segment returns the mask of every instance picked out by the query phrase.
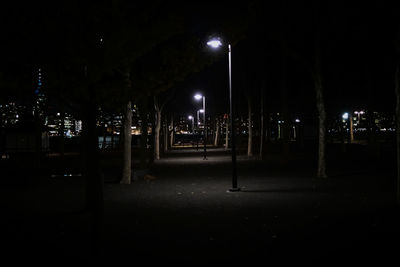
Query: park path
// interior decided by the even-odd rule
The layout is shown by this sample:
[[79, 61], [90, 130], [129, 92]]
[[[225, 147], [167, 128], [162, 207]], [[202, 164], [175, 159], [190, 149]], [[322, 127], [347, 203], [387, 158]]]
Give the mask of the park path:
[[393, 204], [391, 190], [376, 183], [377, 179], [373, 173], [362, 173], [336, 176], [322, 182], [314, 179], [312, 168], [300, 162], [284, 167], [274, 160], [263, 161], [238, 155], [238, 182], [241, 192], [227, 192], [231, 185], [231, 160], [229, 151], [209, 148], [207, 160], [203, 160], [203, 151], [194, 149], [177, 149], [169, 152], [149, 170], [151, 180], [140, 176], [129, 185], [110, 183], [104, 184], [104, 219], [97, 254], [93, 257], [88, 257], [88, 251], [92, 248], [90, 214], [83, 212], [85, 190], [83, 176], [49, 177], [37, 184], [4, 184], [0, 189], [2, 218], [0, 226], [3, 244], [2, 255], [4, 259], [27, 262], [75, 263], [82, 260], [115, 266], [138, 263], [225, 263], [290, 263], [295, 266], [309, 264], [328, 266], [350, 261], [357, 264], [375, 261], [380, 263], [389, 262], [397, 257], [399, 234], [398, 228], [399, 222], [398, 210]]
[[105, 185], [105, 241], [106, 260], [114, 261], [117, 253], [121, 262], [129, 261], [129, 257], [140, 258], [151, 262], [162, 261], [172, 263], [243, 263], [270, 262], [336, 264], [346, 259], [358, 264], [362, 259], [366, 262], [373, 260], [391, 259], [395, 248], [392, 242], [399, 237], [397, 229], [398, 218], [386, 193], [371, 191], [371, 183], [365, 182], [364, 186], [357, 186], [360, 177], [344, 177], [324, 182], [316, 181], [311, 174], [313, 170], [284, 168], [255, 159], [250, 159], [244, 156], [238, 156], [238, 181], [241, 192], [227, 192], [231, 185], [231, 160], [229, 152], [219, 149], [208, 149], [208, 160], [203, 160], [203, 151], [194, 149], [171, 150], [162, 160], [156, 162], [150, 173], [152, 179], [138, 179], [130, 185]]

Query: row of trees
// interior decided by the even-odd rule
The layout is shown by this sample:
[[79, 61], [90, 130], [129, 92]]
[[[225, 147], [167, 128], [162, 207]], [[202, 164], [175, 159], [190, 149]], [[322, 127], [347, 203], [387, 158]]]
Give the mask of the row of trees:
[[[154, 120], [155, 158], [159, 158], [159, 139], [162, 114], [166, 101], [174, 95], [169, 91], [191, 73], [197, 72], [217, 58], [204, 56], [203, 44], [206, 36], [199, 36], [193, 31], [190, 14], [186, 13], [188, 5], [183, 3], [178, 4], [165, 1], [153, 1], [139, 2], [120, 0], [95, 2], [75, 1], [59, 1], [55, 4], [45, 5], [34, 3], [14, 7], [2, 17], [6, 26], [3, 33], [8, 38], [1, 41], [3, 45], [0, 79], [3, 100], [12, 97], [21, 97], [33, 94], [36, 82], [34, 75], [39, 67], [43, 73], [43, 90], [49, 98], [65, 104], [73, 111], [75, 117], [82, 119], [83, 129], [82, 136], [83, 172], [86, 182], [86, 207], [93, 217], [94, 239], [98, 238], [102, 220], [103, 202], [103, 184], [99, 169], [98, 140], [96, 125], [99, 108], [124, 114], [124, 165], [121, 183], [131, 183], [131, 134], [132, 102], [138, 103], [142, 110], [151, 110], [148, 99], [152, 100], [154, 118], [148, 118], [147, 113], [143, 112], [143, 122], [147, 125], [148, 119]], [[221, 30], [225, 29], [228, 37], [238, 38], [247, 24], [236, 18], [219, 26]]]

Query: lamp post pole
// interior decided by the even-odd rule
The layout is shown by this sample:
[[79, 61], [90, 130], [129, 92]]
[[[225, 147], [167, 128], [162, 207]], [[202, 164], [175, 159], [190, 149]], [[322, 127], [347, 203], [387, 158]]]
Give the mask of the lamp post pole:
[[[237, 175], [236, 152], [235, 135], [234, 118], [233, 106], [232, 85], [232, 78], [231, 55], [232, 49], [230, 44], [228, 44], [228, 53], [229, 81], [229, 89], [230, 111], [230, 136], [231, 144], [232, 166], [232, 188], [229, 189], [230, 192], [239, 191], [240, 191], [240, 188], [238, 188], [237, 183]], [[219, 38], [216, 38], [211, 40], [206, 44], [213, 48], [217, 48], [222, 46], [223, 45]]]
[[229, 87], [230, 109], [230, 123], [231, 141], [231, 145], [232, 167], [232, 186], [233, 187], [228, 190], [232, 192], [236, 191], [240, 191], [240, 188], [238, 188], [237, 183], [237, 174], [236, 153], [235, 135], [234, 118], [233, 110], [232, 89], [232, 77], [231, 68], [232, 70], [231, 63], [231, 46], [232, 45], [228, 44], [228, 57], [229, 79]]
[[194, 117], [190, 115], [189, 114], [188, 118], [191, 122], [191, 131], [193, 135], [194, 133]]
[[199, 130], [200, 121], [199, 118], [199, 110], [197, 110], [197, 128], [196, 126], [197, 130], [198, 132]]

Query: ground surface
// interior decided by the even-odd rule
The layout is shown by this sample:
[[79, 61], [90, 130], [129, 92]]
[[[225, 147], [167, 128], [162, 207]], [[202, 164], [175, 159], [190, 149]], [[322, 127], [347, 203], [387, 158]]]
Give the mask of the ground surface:
[[[284, 165], [281, 161], [268, 158], [264, 161], [244, 156], [238, 156], [238, 182], [241, 192], [228, 192], [231, 185], [231, 161], [229, 151], [209, 148], [207, 160], [203, 160], [202, 150], [184, 149], [171, 151], [153, 166], [149, 172], [154, 179], [136, 178], [130, 186], [106, 181], [104, 188], [104, 218], [101, 237], [96, 241], [98, 251], [95, 256], [88, 256], [92, 246], [92, 231], [90, 214], [84, 211], [84, 181], [82, 176], [58, 176], [42, 177], [38, 181], [27, 183], [3, 183], [1, 189], [1, 206], [3, 215], [1, 226], [3, 258], [11, 261], [74, 263], [81, 261], [103, 263], [112, 266], [119, 264], [132, 265], [140, 261], [146, 264], [155, 263], [244, 263], [249, 265], [277, 263], [293, 266], [316, 265], [320, 266], [357, 265], [374, 262], [384, 265], [398, 259], [399, 243], [399, 210], [394, 204], [394, 172], [384, 164], [372, 166], [370, 162], [354, 162], [342, 168], [331, 164], [330, 178], [323, 181], [315, 179], [313, 165], [306, 165], [307, 159], [297, 159]], [[108, 170], [107, 175], [112, 175], [112, 171]]]

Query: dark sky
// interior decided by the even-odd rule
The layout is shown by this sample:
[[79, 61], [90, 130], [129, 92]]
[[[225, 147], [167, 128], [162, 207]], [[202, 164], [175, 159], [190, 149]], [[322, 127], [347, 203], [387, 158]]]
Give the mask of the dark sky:
[[[270, 110], [279, 111], [285, 102], [292, 112], [313, 112], [315, 108], [313, 81], [305, 65], [313, 63], [314, 44], [313, 40], [316, 29], [320, 32], [322, 69], [327, 107], [329, 112], [340, 112], [347, 109], [370, 108], [393, 111], [394, 107], [394, 90], [395, 38], [399, 23], [398, 19], [399, 9], [388, 1], [378, 1], [359, 4], [348, 1], [306, 1], [290, 1], [216, 1], [166, 1], [169, 10], [181, 10], [185, 15], [187, 28], [205, 42], [209, 34], [220, 34], [226, 39], [224, 29], [233, 32], [245, 23], [248, 29], [244, 35], [232, 45], [232, 69], [234, 100], [238, 111], [245, 113], [246, 107], [245, 95], [250, 93], [258, 106], [260, 88], [264, 88], [264, 95]], [[201, 105], [193, 100], [194, 93], [200, 92], [206, 95], [208, 113], [214, 115], [228, 112], [229, 99], [228, 76], [228, 56], [226, 51], [213, 51], [204, 52], [204, 56], [216, 58], [215, 63], [198, 73], [192, 75], [176, 86], [177, 92], [170, 106], [177, 112], [183, 114], [194, 113]], [[19, 30], [25, 27], [33, 27], [26, 24], [24, 18], [40, 11], [42, 7], [57, 9], [57, 3], [49, 7], [35, 3], [28, 7], [14, 3], [12, 10], [5, 5], [0, 14], [10, 19], [2, 21], [2, 55], [8, 53], [6, 44], [20, 44], [19, 48], [14, 47], [13, 51], [24, 51], [25, 44], [14, 40], [20, 39]], [[282, 69], [283, 56], [282, 39], [289, 50], [286, 61], [286, 70], [284, 76]], [[283, 93], [283, 79], [286, 89]], [[224, 44], [230, 41], [227, 37]], [[39, 29], [38, 39], [41, 33]]]
[[[388, 111], [394, 111], [394, 90], [395, 40], [398, 9], [393, 5], [380, 1], [359, 5], [345, 1], [326, 1], [323, 5], [319, 6], [319, 20], [321, 36], [321, 58], [327, 108], [330, 113], [340, 112], [353, 109], [372, 109]], [[312, 62], [313, 56], [314, 7], [305, 1], [282, 1], [282, 3], [256, 3], [256, 9], [252, 11], [252, 23], [246, 37], [242, 39], [232, 48], [232, 68], [234, 96], [239, 112], [246, 112], [245, 92], [253, 92], [255, 102], [259, 100], [259, 87], [264, 84], [265, 96], [271, 108], [279, 111], [285, 94], [290, 107], [293, 112], [313, 112], [315, 108], [313, 82], [302, 61], [289, 55], [287, 62], [286, 84], [288, 93], [282, 94], [282, 51], [279, 41], [279, 36], [284, 38], [291, 50]], [[182, 103], [174, 106], [174, 110], [179, 110], [183, 113], [193, 112], [197, 107], [191, 96], [198, 91], [205, 92], [210, 113], [228, 111], [228, 62], [226, 54], [210, 67], [180, 85], [180, 93], [174, 103]], [[245, 10], [243, 3], [238, 3], [230, 9], [230, 5], [220, 5], [218, 12], [205, 12], [202, 18], [194, 18], [196, 30], [207, 32], [221, 20], [225, 20], [222, 10], [229, 14], [240, 14], [239, 9]], [[214, 17], [219, 13], [220, 17]], [[204, 11], [208, 8], [203, 6]]]

